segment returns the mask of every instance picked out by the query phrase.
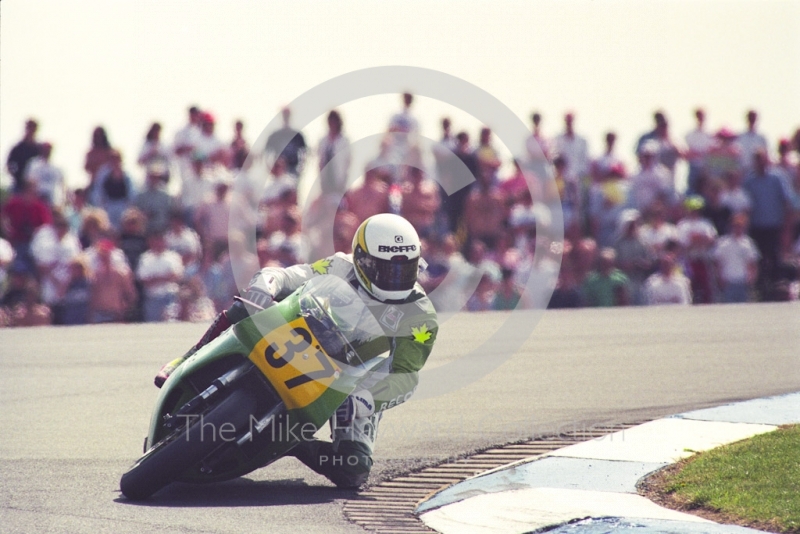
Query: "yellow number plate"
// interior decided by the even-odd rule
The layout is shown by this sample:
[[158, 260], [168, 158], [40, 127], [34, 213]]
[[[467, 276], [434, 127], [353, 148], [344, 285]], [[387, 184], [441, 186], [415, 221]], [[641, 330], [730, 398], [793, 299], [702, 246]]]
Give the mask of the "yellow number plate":
[[281, 398], [289, 409], [303, 408], [317, 400], [330, 386], [339, 375], [340, 369], [336, 362], [325, 354], [303, 318], [298, 318], [271, 331], [266, 338], [262, 338], [255, 346], [249, 357], [273, 384]]

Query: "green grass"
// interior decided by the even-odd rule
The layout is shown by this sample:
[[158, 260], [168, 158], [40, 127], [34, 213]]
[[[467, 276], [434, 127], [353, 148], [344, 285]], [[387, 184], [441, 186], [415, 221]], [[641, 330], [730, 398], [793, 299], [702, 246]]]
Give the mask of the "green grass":
[[666, 480], [663, 488], [690, 505], [728, 514], [745, 522], [755, 522], [768, 525], [784, 532], [800, 532], [800, 426], [791, 426], [699, 454], [691, 459], [678, 471]]

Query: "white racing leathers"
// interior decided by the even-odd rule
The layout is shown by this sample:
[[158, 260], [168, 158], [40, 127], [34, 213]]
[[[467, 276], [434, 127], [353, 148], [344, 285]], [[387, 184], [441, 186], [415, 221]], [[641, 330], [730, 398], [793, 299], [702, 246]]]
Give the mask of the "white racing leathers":
[[353, 286], [381, 327], [386, 337], [385, 349], [391, 352], [383, 365], [359, 387], [369, 391], [374, 399], [374, 414], [365, 418], [356, 418], [353, 398], [349, 397], [338, 410], [331, 423], [335, 451], [342, 440], [354, 441], [365, 445], [372, 453], [378, 424], [383, 411], [403, 403], [412, 396], [418, 383], [418, 372], [424, 365], [432, 349], [438, 330], [437, 314], [424, 290], [417, 284], [407, 299], [400, 302], [382, 302], [377, 300], [361, 287], [356, 278], [352, 255], [338, 253], [310, 264], [300, 264], [285, 268], [266, 267], [253, 277], [245, 295], [246, 299], [261, 305], [269, 298], [280, 300], [290, 294], [312, 277], [324, 275], [334, 275], [347, 281]]

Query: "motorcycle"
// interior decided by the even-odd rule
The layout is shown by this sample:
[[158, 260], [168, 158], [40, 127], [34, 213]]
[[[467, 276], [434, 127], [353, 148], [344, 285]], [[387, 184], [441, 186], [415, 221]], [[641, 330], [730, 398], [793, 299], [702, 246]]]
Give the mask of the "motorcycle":
[[279, 303], [275, 303], [232, 326], [217, 338], [200, 349], [175, 370], [160, 390], [144, 446], [144, 455], [121, 477], [120, 490], [130, 500], [146, 499], [172, 482], [211, 483], [239, 477], [265, 466], [284, 456], [303, 440], [309, 440], [331, 417], [347, 396], [366, 380], [378, 374], [388, 355], [389, 343], [379, 324], [357, 292], [345, 281], [335, 276], [326, 275], [313, 278]]

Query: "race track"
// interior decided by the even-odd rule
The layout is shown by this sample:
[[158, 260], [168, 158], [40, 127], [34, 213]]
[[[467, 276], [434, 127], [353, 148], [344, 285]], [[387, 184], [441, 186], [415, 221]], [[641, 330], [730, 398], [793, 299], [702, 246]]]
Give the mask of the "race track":
[[[364, 532], [344, 519], [340, 503], [352, 494], [342, 493], [292, 459], [284, 459], [247, 477], [223, 484], [199, 487], [173, 485], [145, 504], [132, 504], [119, 497], [118, 483], [121, 473], [139, 456], [156, 392], [151, 379], [161, 364], [186, 350], [205, 329], [204, 325], [160, 324], [0, 330], [0, 523], [2, 532], [158, 532]], [[493, 372], [473, 384], [444, 396], [411, 402], [386, 414], [382, 423], [373, 480], [493, 444], [601, 423], [632, 421], [737, 400], [800, 391], [800, 307], [796, 304], [756, 304], [733, 306], [700, 306], [688, 308], [628, 308], [547, 312], [525, 344]], [[444, 324], [429, 367], [442, 366], [470, 350], [477, 335], [495, 328], [507, 317], [500, 313], [457, 315]], [[485, 358], [503, 356], [486, 351]]]

